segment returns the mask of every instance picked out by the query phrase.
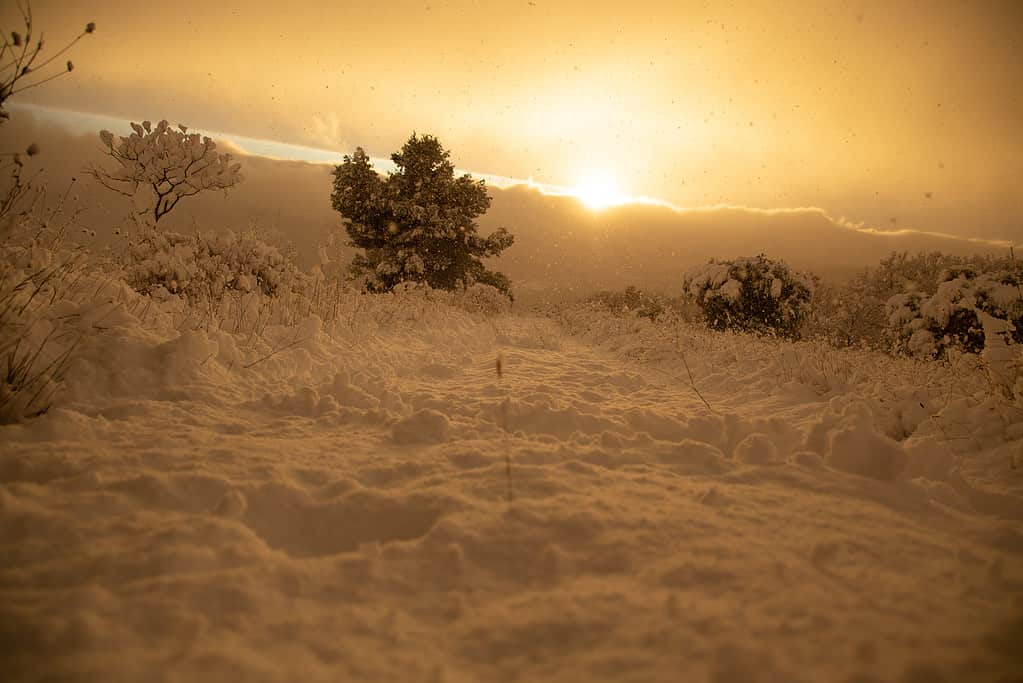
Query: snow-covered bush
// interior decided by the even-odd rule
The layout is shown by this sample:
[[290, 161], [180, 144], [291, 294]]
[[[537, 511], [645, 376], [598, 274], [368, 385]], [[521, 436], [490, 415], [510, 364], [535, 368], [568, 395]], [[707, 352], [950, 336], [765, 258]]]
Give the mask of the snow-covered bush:
[[130, 124], [134, 132], [127, 137], [116, 136], [105, 129], [99, 135], [106, 153], [117, 165], [112, 172], [95, 166], [88, 172], [105, 187], [134, 200], [138, 207], [138, 216], [147, 220], [154, 226], [177, 205], [181, 199], [209, 190], [228, 190], [243, 180], [238, 163], [232, 163], [231, 154], [217, 154], [215, 143], [208, 137], [188, 132], [186, 126], [180, 124], [176, 130], [163, 119], [154, 128], [150, 121]]
[[[861, 335], [866, 337], [871, 346], [888, 351], [905, 352], [912, 330], [908, 335], [890, 322], [892, 311], [888, 303], [896, 296], [903, 296], [906, 305], [910, 310], [921, 301], [935, 294], [951, 273], [958, 273], [962, 269], [974, 272], [995, 268], [997, 262], [988, 257], [962, 257], [934, 251], [911, 255], [907, 252], [894, 252], [888, 257], [881, 260], [877, 268], [857, 276], [843, 291], [847, 314], [836, 316], [834, 325], [840, 328], [845, 325], [855, 325]], [[970, 329], [975, 321], [959, 318], [959, 314], [954, 314], [950, 325], [963, 340], [970, 337]], [[918, 335], [915, 345], [921, 343], [926, 335]]]
[[810, 313], [810, 303], [814, 284], [809, 276], [791, 269], [783, 262], [769, 259], [762, 254], [756, 257], [743, 257], [728, 261], [712, 261], [705, 265], [692, 268], [684, 275], [683, 292], [699, 306], [709, 327], [719, 330], [728, 329], [790, 337], [798, 337], [800, 326]]
[[268, 244], [254, 229], [238, 234], [231, 232], [186, 234], [145, 230], [137, 241], [130, 244], [124, 257], [124, 275], [127, 282], [139, 293], [155, 294], [163, 290], [173, 295], [182, 295], [194, 302], [202, 298], [217, 298], [227, 291], [251, 292], [258, 291], [267, 296], [278, 295], [292, 285], [298, 275], [298, 268], [275, 246]]
[[984, 325], [985, 318], [1004, 321], [1003, 329], [1000, 333], [1006, 343], [1020, 344], [1023, 339], [1023, 271], [1008, 271], [981, 273], [970, 267], [957, 267], [946, 270], [933, 295], [918, 291], [904, 292], [891, 297], [887, 302], [889, 326], [896, 339], [897, 349], [913, 355], [938, 358], [945, 356], [950, 347], [970, 353], [981, 353], [989, 341], [987, 332], [994, 329], [991, 324]]
[[[1012, 272], [1019, 267], [1011, 258], [981, 255], [966, 257], [944, 254], [940, 252], [921, 252], [911, 256], [908, 252], [894, 252], [876, 267], [862, 271], [844, 283], [817, 283], [811, 303], [811, 312], [804, 329], [805, 336], [824, 340], [839, 347], [863, 347], [889, 351], [895, 349], [905, 351], [911, 331], [889, 326], [890, 312], [885, 304], [897, 295], [902, 295], [899, 305], [911, 309], [923, 299], [934, 295], [942, 283], [960, 273]], [[979, 323], [968, 316], [962, 320], [953, 315], [952, 327], [958, 329], [958, 337], [968, 339], [972, 327], [976, 338]], [[982, 344], [974, 343], [976, 349]]]

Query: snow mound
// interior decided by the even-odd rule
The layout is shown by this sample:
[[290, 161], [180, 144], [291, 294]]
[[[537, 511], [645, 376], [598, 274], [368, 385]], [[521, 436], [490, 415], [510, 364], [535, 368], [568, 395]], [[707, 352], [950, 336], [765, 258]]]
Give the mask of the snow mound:
[[417, 411], [410, 416], [395, 423], [392, 428], [392, 437], [396, 443], [403, 444], [426, 443], [435, 443], [447, 441], [450, 431], [450, 422], [446, 415], [432, 409], [423, 409]]
[[832, 431], [828, 437], [828, 449], [824, 459], [832, 466], [843, 471], [884, 481], [893, 481], [904, 471], [907, 463], [907, 456], [898, 442], [876, 432], [868, 425], [858, 423]]
[[762, 465], [780, 462], [778, 450], [767, 434], [755, 433], [747, 436], [736, 445], [734, 453], [736, 458], [745, 463]]

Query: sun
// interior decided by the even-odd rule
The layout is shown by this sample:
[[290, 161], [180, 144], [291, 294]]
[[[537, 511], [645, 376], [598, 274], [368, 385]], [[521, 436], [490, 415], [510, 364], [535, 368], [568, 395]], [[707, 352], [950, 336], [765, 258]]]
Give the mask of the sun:
[[603, 171], [590, 171], [580, 177], [571, 193], [590, 209], [599, 210], [623, 203], [627, 200], [622, 193], [617, 181], [611, 174]]

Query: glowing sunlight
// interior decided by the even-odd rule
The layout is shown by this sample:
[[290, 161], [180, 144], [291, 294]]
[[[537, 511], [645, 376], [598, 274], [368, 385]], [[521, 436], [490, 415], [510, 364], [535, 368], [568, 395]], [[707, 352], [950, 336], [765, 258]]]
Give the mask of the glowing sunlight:
[[628, 198], [623, 194], [615, 177], [605, 171], [591, 171], [580, 177], [571, 193], [591, 209], [600, 210], [627, 202]]

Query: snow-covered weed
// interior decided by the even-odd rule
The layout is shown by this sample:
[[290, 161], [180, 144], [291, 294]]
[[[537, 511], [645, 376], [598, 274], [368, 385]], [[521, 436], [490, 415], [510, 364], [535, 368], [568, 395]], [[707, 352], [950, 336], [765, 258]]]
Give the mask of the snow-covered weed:
[[443, 292], [442, 297], [446, 303], [469, 313], [490, 316], [507, 313], [511, 310], [511, 299], [497, 288], [490, 285], [476, 283], [466, 288]]
[[834, 347], [884, 350], [892, 348], [892, 341], [887, 329], [887, 320], [885, 312], [885, 298], [878, 294], [877, 288], [866, 274], [859, 274], [847, 283], [839, 284], [823, 281], [817, 283], [810, 302], [810, 311], [800, 331], [800, 337], [804, 339], [818, 339]]
[[102, 271], [97, 262], [89, 260], [87, 249], [71, 242], [68, 233], [77, 220], [77, 212], [65, 212], [64, 196], [54, 209], [46, 211], [36, 208], [6, 218], [0, 228], [0, 402], [0, 423], [12, 422], [46, 413], [76, 348], [85, 336], [101, 333], [106, 320], [126, 304], [115, 279]]

